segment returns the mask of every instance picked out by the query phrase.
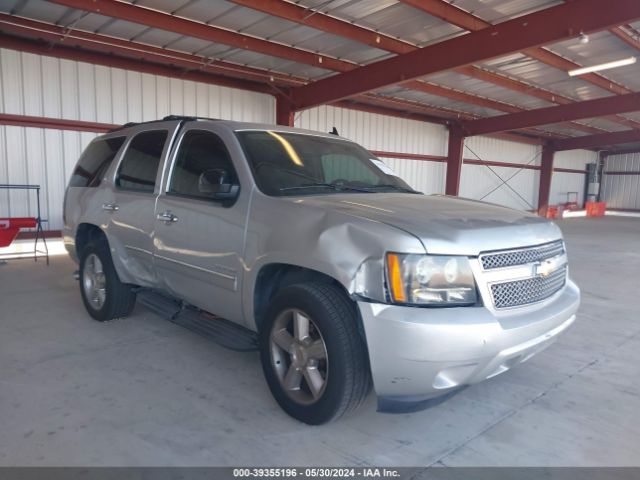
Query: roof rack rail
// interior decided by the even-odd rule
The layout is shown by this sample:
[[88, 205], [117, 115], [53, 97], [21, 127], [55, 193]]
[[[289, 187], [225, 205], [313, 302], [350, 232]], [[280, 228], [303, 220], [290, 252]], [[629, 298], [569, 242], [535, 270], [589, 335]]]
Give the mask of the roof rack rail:
[[191, 116], [173, 115], [170, 115], [163, 117], [162, 121], [181, 120], [191, 121], [196, 120], [219, 120], [219, 119], [207, 117], [197, 116]]
[[165, 121], [178, 121], [176, 120], [185, 121], [208, 120], [220, 120], [215, 118], [192, 116], [173, 115], [169, 115], [160, 119], [142, 122], [128, 122], [122, 125], [109, 130], [108, 133], [114, 132], [123, 129], [134, 126], [141, 125], [150, 124]]

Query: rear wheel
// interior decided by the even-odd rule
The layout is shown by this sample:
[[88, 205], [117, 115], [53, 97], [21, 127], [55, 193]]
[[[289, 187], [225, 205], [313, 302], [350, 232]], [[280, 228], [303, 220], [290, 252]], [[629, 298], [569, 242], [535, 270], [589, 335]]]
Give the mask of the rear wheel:
[[87, 244], [80, 257], [80, 290], [84, 305], [90, 315], [98, 321], [104, 321], [116, 318], [125, 317], [130, 314], [135, 304], [136, 295], [132, 290], [132, 286], [121, 282], [113, 265], [108, 247], [105, 241]]
[[371, 384], [365, 344], [358, 330], [358, 319], [355, 304], [335, 285], [310, 283], [291, 286], [278, 292], [269, 306], [265, 322], [260, 335], [260, 348], [264, 374], [273, 395], [283, 409], [294, 418], [309, 424], [322, 424], [336, 419], [359, 406], [370, 392]]

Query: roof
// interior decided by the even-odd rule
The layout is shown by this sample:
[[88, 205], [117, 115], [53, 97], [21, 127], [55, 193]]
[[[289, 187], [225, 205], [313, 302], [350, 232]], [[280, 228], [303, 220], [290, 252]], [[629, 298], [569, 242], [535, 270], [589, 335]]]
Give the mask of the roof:
[[[301, 0], [294, 3], [286, 0], [146, 0], [129, 1], [105, 0], [84, 3], [79, 0], [5, 0], [0, 6], [0, 39], [10, 36], [26, 41], [45, 40], [53, 53], [71, 44], [77, 50], [105, 53], [106, 44], [110, 45], [111, 56], [140, 57], [139, 49], [144, 51], [150, 63], [164, 61], [169, 65], [192, 65], [191, 70], [230, 79], [239, 79], [269, 87], [263, 91], [274, 92], [315, 82], [415, 50], [467, 35], [470, 28], [477, 31], [564, 4], [559, 0], [458, 0], [453, 4], [443, 0]], [[368, 99], [404, 114], [417, 114], [417, 106], [428, 107], [432, 116], [454, 121], [489, 117], [640, 91], [639, 63], [588, 76], [570, 77], [566, 72], [571, 67], [598, 64], [637, 55], [640, 48], [640, 7], [629, 15], [629, 21], [588, 34], [588, 43], [581, 42], [578, 34], [569, 39], [501, 56], [416, 78], [415, 82], [382, 87], [370, 93]], [[532, 127], [518, 132], [552, 140], [627, 130], [640, 127], [640, 106], [639, 110]], [[367, 97], [355, 96], [341, 101], [343, 106], [368, 105]], [[198, 29], [177, 28], [172, 20], [195, 21]], [[109, 11], [128, 6], [135, 15], [116, 15]], [[207, 25], [217, 41], [197, 32]], [[158, 13], [164, 14], [163, 29], [153, 22]], [[250, 82], [241, 88], [251, 88]]]

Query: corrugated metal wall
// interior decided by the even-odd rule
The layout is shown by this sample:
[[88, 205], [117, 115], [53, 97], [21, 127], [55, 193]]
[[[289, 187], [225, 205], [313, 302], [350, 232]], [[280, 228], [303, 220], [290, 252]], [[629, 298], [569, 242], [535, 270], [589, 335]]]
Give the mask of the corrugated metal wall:
[[[322, 106], [297, 113], [295, 119], [295, 127], [328, 132], [335, 126], [341, 136], [354, 140], [371, 150], [445, 156], [447, 152], [448, 133], [444, 126], [327, 106]], [[462, 169], [460, 191], [461, 196], [490, 202], [518, 209], [531, 210], [537, 209], [539, 172], [535, 170], [465, 164]], [[541, 147], [485, 137], [472, 137], [465, 140], [464, 158], [469, 159], [525, 164], [540, 166]], [[446, 165], [438, 162], [387, 158], [382, 159], [395, 170], [397, 174], [417, 190], [427, 193], [444, 193]], [[579, 191], [581, 200], [584, 187], [584, 176], [579, 174], [555, 172], [552, 184], [551, 203], [563, 202], [567, 191]], [[585, 164], [598, 158], [594, 152], [578, 150], [556, 153], [556, 167], [583, 169]], [[509, 188], [501, 182], [508, 179]]]
[[[272, 96], [263, 94], [128, 71], [32, 54], [0, 49], [0, 100], [2, 113], [38, 116], [110, 123], [153, 120], [170, 114], [193, 115], [238, 120], [272, 123], [275, 116], [275, 102]], [[96, 134], [45, 129], [2, 126], [0, 130], [0, 183], [29, 183], [43, 185], [43, 217], [50, 219], [47, 229], [60, 229], [62, 225], [61, 212], [64, 190], [72, 169], [82, 150]], [[20, 192], [0, 193], [0, 216], [12, 216], [35, 215], [34, 204], [29, 202], [27, 194]]]
[[602, 200], [606, 202], [608, 207], [614, 208], [635, 210], [640, 209], [640, 174], [628, 175], [613, 175], [605, 173], [607, 172], [640, 172], [640, 153], [632, 153], [612, 156], [608, 157], [605, 162], [601, 196]]
[[[327, 132], [335, 126], [341, 136], [353, 140], [370, 150], [444, 156], [447, 148], [447, 132], [445, 127], [438, 125], [329, 106], [322, 106], [300, 112], [295, 115], [294, 123], [295, 127]], [[444, 163], [416, 160], [384, 158], [382, 160], [386, 163], [402, 178], [414, 188], [425, 193], [444, 193], [446, 167]]]
[[[18, 114], [110, 123], [152, 120], [170, 114], [195, 115], [238, 120], [274, 123], [275, 103], [273, 96], [48, 57], [0, 49], [0, 104], [2, 113]], [[0, 126], [0, 183], [35, 183], [43, 186], [43, 216], [49, 219], [48, 229], [61, 229], [61, 209], [65, 186], [78, 156], [95, 134], [44, 129]], [[444, 126], [328, 106], [322, 106], [295, 114], [295, 126], [325, 132], [336, 126], [341, 136], [352, 139], [372, 150], [429, 155], [446, 156], [448, 132]], [[460, 196], [488, 201], [519, 209], [537, 208], [538, 172], [504, 167], [489, 167], [465, 164], [462, 171]], [[466, 139], [464, 158], [539, 165], [540, 147], [483, 137]], [[444, 192], [446, 165], [438, 162], [392, 158], [384, 158], [385, 162], [414, 188], [429, 194]], [[0, 193], [0, 216], [34, 215], [34, 201], [24, 192]], [[563, 201], [568, 190], [582, 192], [584, 181], [583, 175], [555, 172], [552, 188], [552, 203]], [[583, 169], [585, 164], [596, 159], [595, 152], [574, 151], [557, 154], [556, 167]], [[505, 179], [518, 194], [500, 182]]]
[[[539, 172], [535, 170], [465, 164], [462, 169], [460, 191], [461, 196], [473, 199], [481, 200], [523, 210], [533, 210], [537, 208], [538, 194]], [[464, 158], [473, 160], [492, 161], [515, 163], [525, 165], [539, 165], [541, 150], [539, 146], [517, 143], [486, 137], [472, 137], [465, 139]], [[502, 183], [508, 180], [508, 186]]]
[[[573, 199], [574, 195], [568, 195], [569, 192], [577, 192], [577, 196], [579, 205], [583, 206], [586, 175], [574, 173], [558, 172], [553, 173], [550, 197], [550, 204], [559, 204], [567, 201], [568, 196]], [[598, 159], [598, 155], [596, 152], [584, 150], [574, 150], [570, 151], [557, 152], [555, 155], [554, 164], [555, 168], [563, 168], [579, 170], [586, 170], [587, 163], [597, 163]]]

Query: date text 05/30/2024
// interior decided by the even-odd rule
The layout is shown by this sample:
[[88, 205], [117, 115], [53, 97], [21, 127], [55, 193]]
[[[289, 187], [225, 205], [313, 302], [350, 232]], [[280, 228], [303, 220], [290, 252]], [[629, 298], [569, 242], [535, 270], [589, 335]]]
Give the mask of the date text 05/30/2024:
[[343, 478], [395, 478], [401, 475], [396, 469], [366, 467], [356, 468], [324, 468], [320, 467], [312, 468], [299, 468], [290, 467], [286, 468], [238, 468], [233, 470], [233, 477], [236, 478]]

